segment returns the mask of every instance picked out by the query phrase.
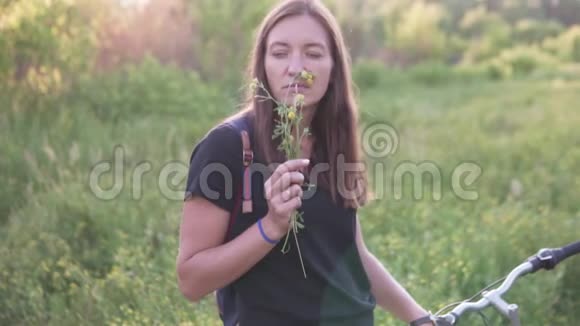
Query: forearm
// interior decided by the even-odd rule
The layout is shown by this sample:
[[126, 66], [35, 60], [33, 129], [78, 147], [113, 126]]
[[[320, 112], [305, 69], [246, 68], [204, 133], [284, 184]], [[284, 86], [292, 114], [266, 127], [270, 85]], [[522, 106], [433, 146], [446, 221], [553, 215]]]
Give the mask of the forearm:
[[[219, 246], [204, 250], [178, 263], [178, 270], [179, 286], [185, 296], [192, 301], [198, 301], [208, 294], [236, 280], [250, 269], [264, 257], [275, 246], [263, 240], [257, 224], [254, 224], [236, 238]], [[270, 239], [277, 240], [283, 236], [267, 219], [263, 219], [262, 224], [264, 231]]]
[[392, 276], [375, 256], [369, 252], [365, 252], [363, 260], [364, 266], [370, 281], [372, 293], [380, 307], [392, 313], [398, 318], [406, 322], [408, 322], [424, 316], [428, 314]]

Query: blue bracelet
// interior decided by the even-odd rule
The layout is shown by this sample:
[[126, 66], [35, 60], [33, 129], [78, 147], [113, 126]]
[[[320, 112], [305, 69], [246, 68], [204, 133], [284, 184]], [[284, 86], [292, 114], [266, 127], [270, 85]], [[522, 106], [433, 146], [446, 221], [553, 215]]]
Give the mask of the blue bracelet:
[[271, 240], [273, 239], [268, 238], [263, 229], [262, 224], [261, 222], [263, 218], [260, 218], [258, 221], [258, 226], [261, 234], [264, 240], [268, 242], [269, 243], [274, 245], [278, 243], [280, 241]]

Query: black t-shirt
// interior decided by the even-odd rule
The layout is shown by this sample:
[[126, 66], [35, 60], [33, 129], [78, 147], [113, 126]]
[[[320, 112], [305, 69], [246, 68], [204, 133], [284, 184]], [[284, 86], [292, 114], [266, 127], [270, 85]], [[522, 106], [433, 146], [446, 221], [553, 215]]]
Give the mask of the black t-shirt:
[[[373, 325], [373, 312], [376, 302], [370, 291], [370, 284], [364, 269], [355, 243], [356, 221], [356, 209], [342, 207], [333, 203], [329, 192], [318, 186], [303, 203], [302, 208], [305, 228], [298, 233], [298, 240], [307, 276], [304, 277], [293, 235], [289, 239], [291, 250], [285, 254], [281, 252], [285, 237], [259, 262], [232, 284], [236, 293], [236, 302], [240, 316], [240, 326], [277, 325], [281, 326], [312, 325], [351, 325], [362, 326]], [[235, 197], [242, 181], [242, 143], [240, 133], [230, 124], [222, 123], [211, 130], [196, 146], [192, 153], [185, 197], [196, 195], [202, 196], [218, 206], [231, 212], [236, 203]], [[253, 212], [239, 213], [226, 240], [235, 238], [267, 213], [267, 203], [264, 197], [264, 183], [270, 175], [261, 173], [252, 173]], [[254, 155], [254, 164], [265, 165], [259, 156]], [[247, 118], [251, 129], [252, 120]], [[208, 188], [216, 193], [209, 193]], [[221, 171], [212, 173], [207, 171]], [[255, 142], [251, 139], [253, 147]]]

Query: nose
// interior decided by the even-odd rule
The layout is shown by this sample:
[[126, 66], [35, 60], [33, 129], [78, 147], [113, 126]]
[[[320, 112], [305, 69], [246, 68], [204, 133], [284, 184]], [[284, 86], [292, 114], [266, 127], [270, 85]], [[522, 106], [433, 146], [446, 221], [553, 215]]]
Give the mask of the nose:
[[299, 54], [297, 55], [293, 55], [290, 60], [288, 68], [288, 71], [289, 75], [293, 77], [300, 73], [303, 69], [303, 61], [300, 55]]

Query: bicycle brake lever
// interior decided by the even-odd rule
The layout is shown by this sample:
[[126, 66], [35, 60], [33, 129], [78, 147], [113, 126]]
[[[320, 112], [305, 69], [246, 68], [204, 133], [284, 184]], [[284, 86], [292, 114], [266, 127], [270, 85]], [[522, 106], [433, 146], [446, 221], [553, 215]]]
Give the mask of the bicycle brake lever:
[[531, 263], [533, 267], [531, 272], [532, 274], [540, 269], [544, 269], [549, 270], [555, 267], [557, 263], [554, 258], [554, 250], [545, 248], [538, 251], [538, 253], [528, 258], [527, 261]]

